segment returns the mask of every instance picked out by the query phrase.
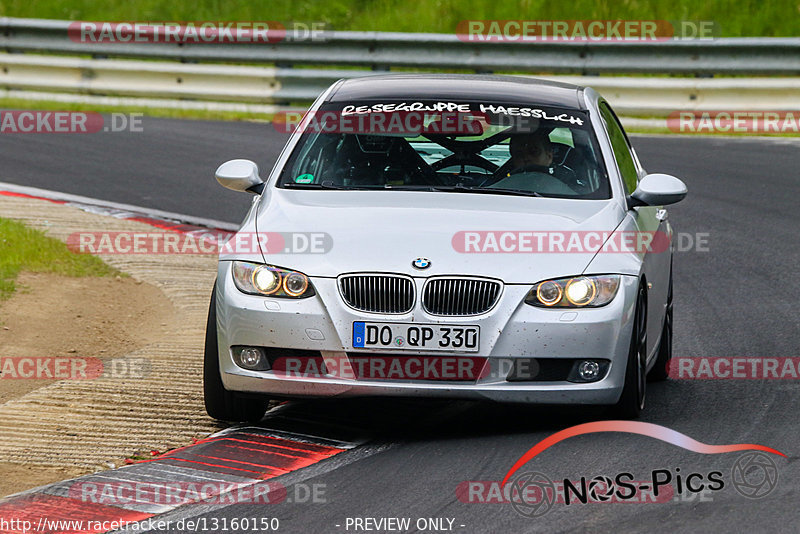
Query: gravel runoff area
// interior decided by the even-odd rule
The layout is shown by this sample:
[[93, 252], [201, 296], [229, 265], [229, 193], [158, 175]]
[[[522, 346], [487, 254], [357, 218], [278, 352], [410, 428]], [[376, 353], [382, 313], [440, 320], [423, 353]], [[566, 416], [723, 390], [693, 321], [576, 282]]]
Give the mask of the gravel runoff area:
[[[181, 254], [137, 255], [100, 255], [103, 260], [137, 280], [158, 287], [173, 304], [177, 318], [162, 339], [128, 354], [132, 358], [144, 358], [149, 361], [149, 373], [143, 378], [106, 378], [91, 380], [61, 380], [0, 405], [0, 459], [5, 462], [42, 466], [81, 468], [88, 472], [104, 469], [137, 451], [165, 450], [191, 443], [192, 439], [203, 437], [221, 428], [204, 412], [202, 396], [202, 361], [205, 324], [210, 294], [216, 272], [217, 255]], [[63, 241], [75, 231], [123, 231], [152, 232], [160, 230], [148, 224], [84, 211], [72, 206], [41, 200], [0, 195], [0, 216], [21, 221]]]

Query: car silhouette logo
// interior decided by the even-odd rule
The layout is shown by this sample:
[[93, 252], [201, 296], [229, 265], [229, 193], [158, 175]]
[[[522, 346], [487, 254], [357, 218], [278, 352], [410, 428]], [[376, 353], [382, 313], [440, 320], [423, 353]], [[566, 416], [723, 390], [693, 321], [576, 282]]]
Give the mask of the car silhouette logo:
[[422, 257], [418, 258], [417, 258], [412, 262], [412, 266], [418, 269], [426, 269], [431, 266], [431, 262], [429, 259]]

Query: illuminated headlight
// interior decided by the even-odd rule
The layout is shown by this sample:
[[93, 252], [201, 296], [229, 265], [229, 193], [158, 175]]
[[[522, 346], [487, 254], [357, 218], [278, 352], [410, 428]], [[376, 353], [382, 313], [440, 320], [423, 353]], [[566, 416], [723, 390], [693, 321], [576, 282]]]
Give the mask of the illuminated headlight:
[[582, 278], [572, 279], [566, 283], [565, 295], [569, 303], [578, 306], [584, 306], [593, 300], [597, 292], [597, 288], [594, 281], [591, 278]]
[[277, 292], [281, 287], [281, 277], [280, 273], [270, 269], [262, 267], [258, 267], [253, 271], [252, 278], [253, 286], [258, 291], [267, 295]]
[[239, 290], [248, 294], [287, 298], [305, 298], [315, 294], [306, 274], [270, 265], [258, 264], [248, 262], [234, 261], [232, 270], [234, 283]]
[[620, 280], [620, 275], [600, 275], [596, 276], [581, 276], [568, 278], [542, 281], [536, 284], [527, 295], [525, 302], [530, 305], [544, 307], [568, 307], [572, 308], [579, 307], [597, 307], [605, 305], [612, 301], [618, 291]]

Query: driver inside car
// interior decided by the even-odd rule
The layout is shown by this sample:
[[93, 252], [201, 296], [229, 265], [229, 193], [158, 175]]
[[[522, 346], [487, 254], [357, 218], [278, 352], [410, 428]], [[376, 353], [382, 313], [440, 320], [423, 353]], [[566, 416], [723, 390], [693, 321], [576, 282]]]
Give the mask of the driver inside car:
[[509, 143], [509, 149], [511, 164], [511, 168], [510, 175], [515, 170], [519, 169], [540, 167], [543, 170], [548, 169], [553, 161], [553, 150], [548, 133], [540, 130], [534, 133], [530, 134], [512, 136]]
[[545, 195], [560, 195], [573, 196], [576, 192], [566, 184], [561, 178], [554, 175], [555, 171], [553, 167], [554, 151], [549, 135], [552, 129], [540, 129], [531, 133], [512, 135], [509, 141], [509, 160], [494, 174], [501, 178], [487, 187], [491, 188], [512, 189], [537, 193]]

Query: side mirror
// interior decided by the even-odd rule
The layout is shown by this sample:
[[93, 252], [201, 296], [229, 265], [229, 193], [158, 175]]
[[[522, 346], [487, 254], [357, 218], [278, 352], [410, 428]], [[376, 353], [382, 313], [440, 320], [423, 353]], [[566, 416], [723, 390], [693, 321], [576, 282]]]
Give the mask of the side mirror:
[[242, 159], [234, 159], [226, 162], [219, 166], [215, 172], [215, 178], [221, 185], [229, 189], [240, 192], [250, 192], [256, 194], [260, 194], [264, 187], [264, 183], [259, 176], [258, 166], [253, 161]]
[[679, 179], [673, 176], [665, 174], [647, 174], [639, 183], [636, 189], [630, 196], [628, 203], [629, 208], [642, 205], [657, 206], [672, 204], [676, 203], [684, 199], [688, 191], [686, 185]]

